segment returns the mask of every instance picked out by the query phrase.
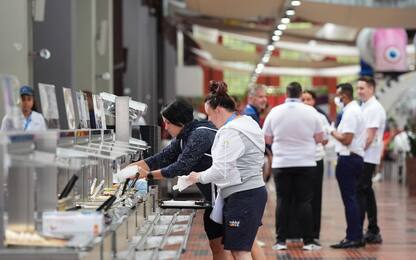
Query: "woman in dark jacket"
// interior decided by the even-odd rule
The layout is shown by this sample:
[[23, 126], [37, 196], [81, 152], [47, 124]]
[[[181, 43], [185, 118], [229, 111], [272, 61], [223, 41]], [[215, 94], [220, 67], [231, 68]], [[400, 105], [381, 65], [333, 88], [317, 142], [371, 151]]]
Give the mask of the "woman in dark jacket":
[[[161, 113], [165, 128], [174, 139], [159, 153], [144, 160], [139, 161], [135, 163], [139, 168], [139, 178], [159, 179], [168, 178], [172, 178], [183, 175], [188, 175], [193, 171], [203, 171], [209, 168], [212, 164], [212, 160], [210, 155], [213, 142], [217, 131], [214, 125], [210, 122], [205, 120], [201, 121], [194, 120], [192, 106], [183, 100], [177, 100], [165, 107]], [[204, 228], [209, 240], [210, 247], [212, 251], [214, 259], [227, 259], [221, 240], [223, 233], [223, 226], [210, 220], [211, 208], [204, 211]], [[197, 186], [207, 201], [212, 201], [211, 184], [199, 184], [198, 182]]]

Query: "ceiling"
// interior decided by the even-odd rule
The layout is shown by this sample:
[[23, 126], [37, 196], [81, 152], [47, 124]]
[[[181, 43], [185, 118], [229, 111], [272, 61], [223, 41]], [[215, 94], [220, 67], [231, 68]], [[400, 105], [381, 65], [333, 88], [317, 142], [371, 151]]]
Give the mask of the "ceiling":
[[[355, 45], [356, 36], [363, 27], [399, 27], [409, 29], [416, 29], [416, 7], [409, 6], [405, 8], [383, 7], [374, 7], [340, 4], [325, 3], [317, 1], [309, 1], [303, 0], [301, 5], [296, 8], [296, 15], [290, 19], [295, 22], [309, 23], [309, 26], [298, 28], [292, 28], [285, 30], [281, 40], [275, 44], [275, 48], [288, 49], [305, 53], [305, 58], [296, 61], [272, 57], [267, 66], [272, 72], [274, 68], [300, 68], [318, 70], [348, 66], [353, 66], [358, 64], [340, 64], [333, 59], [328, 61], [324, 57], [349, 56], [358, 57], [358, 51]], [[171, 0], [171, 19], [176, 23], [188, 28], [188, 33], [197, 44], [201, 50], [199, 57], [211, 66], [223, 66], [238, 63], [241, 69], [241, 63], [247, 68], [261, 59], [261, 54], [235, 50], [214, 42], [207, 41], [205, 36], [201, 38], [191, 32], [196, 25], [202, 28], [217, 30], [214, 35], [230, 35], [240, 40], [263, 46], [268, 43], [276, 23], [276, 19], [280, 16], [286, 1], [282, 0], [260, 0], [256, 1], [250, 0], [187, 0], [179, 1]], [[314, 59], [311, 53], [325, 56], [320, 59]]]

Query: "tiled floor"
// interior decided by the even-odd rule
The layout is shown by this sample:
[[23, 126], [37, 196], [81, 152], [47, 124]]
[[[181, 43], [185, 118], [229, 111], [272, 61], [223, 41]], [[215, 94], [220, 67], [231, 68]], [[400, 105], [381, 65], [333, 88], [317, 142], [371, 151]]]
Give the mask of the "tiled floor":
[[[370, 259], [387, 260], [396, 259], [400, 260], [409, 259], [416, 259], [416, 197], [409, 196], [407, 188], [394, 182], [386, 181], [375, 184], [375, 190], [378, 202], [379, 218], [379, 223], [384, 241], [382, 245], [374, 245], [366, 246], [365, 249], [336, 250], [329, 247], [329, 245], [337, 242], [345, 236], [345, 226], [344, 210], [336, 181], [334, 177], [327, 177], [324, 181], [321, 241], [323, 246], [322, 250], [311, 252], [306, 252], [301, 250], [299, 245], [294, 244], [290, 245], [290, 250], [281, 252], [274, 251], [271, 248], [275, 241], [275, 235], [274, 214], [276, 202], [273, 180], [268, 185], [269, 197], [263, 221], [263, 226], [259, 229], [258, 238], [266, 243], [265, 252], [267, 259], [308, 259], [312, 260], [319, 259], [337, 259], [341, 260]], [[208, 243], [203, 230], [202, 221], [202, 215], [198, 213], [193, 225], [187, 248], [188, 249], [183, 255], [182, 259], [212, 259]]]

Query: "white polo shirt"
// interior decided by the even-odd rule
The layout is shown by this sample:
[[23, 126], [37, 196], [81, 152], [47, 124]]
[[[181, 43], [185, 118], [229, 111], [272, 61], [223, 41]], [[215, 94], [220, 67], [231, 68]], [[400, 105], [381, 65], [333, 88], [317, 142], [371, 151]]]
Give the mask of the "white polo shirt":
[[385, 129], [386, 121], [386, 113], [384, 109], [377, 99], [373, 95], [367, 102], [363, 103], [361, 107], [363, 112], [364, 120], [365, 120], [366, 128], [377, 128], [376, 134], [372, 142], [365, 152], [364, 158], [364, 162], [374, 164], [379, 164], [381, 159], [381, 155], [383, 150], [383, 134]]
[[350, 155], [351, 152], [364, 157], [364, 150], [366, 134], [365, 128], [365, 124], [361, 109], [356, 101], [351, 101], [343, 110], [342, 118], [338, 126], [337, 131], [341, 133], [352, 133], [353, 137], [352, 142], [347, 146], [343, 145], [339, 142], [336, 146], [336, 151], [341, 155], [346, 156]]
[[286, 102], [272, 109], [266, 118], [263, 127], [263, 131], [266, 136], [273, 137], [272, 150], [273, 154], [272, 167], [275, 168], [298, 167], [311, 167], [316, 166], [316, 162], [315, 158], [316, 152], [316, 145], [314, 135], [323, 132], [322, 124], [318, 113], [314, 107], [303, 104], [299, 99], [286, 99]]

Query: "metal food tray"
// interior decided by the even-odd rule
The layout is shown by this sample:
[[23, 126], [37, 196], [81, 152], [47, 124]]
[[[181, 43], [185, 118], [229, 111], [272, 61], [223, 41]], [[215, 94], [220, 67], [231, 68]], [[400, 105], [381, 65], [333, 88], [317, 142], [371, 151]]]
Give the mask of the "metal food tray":
[[194, 201], [194, 205], [165, 205], [165, 201], [161, 200], [159, 200], [158, 203], [159, 207], [163, 209], [206, 209], [211, 207], [211, 203], [207, 201]]

